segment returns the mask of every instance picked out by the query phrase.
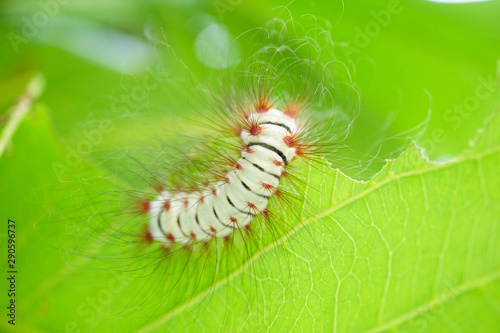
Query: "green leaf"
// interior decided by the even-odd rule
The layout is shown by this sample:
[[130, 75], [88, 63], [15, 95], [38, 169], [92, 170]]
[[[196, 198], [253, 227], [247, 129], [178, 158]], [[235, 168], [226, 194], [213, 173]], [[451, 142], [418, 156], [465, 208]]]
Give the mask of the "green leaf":
[[[499, 99], [495, 81], [500, 51], [497, 1], [457, 4], [446, 4], [427, 1], [401, 1], [402, 12], [390, 17], [390, 23], [364, 43], [359, 36], [377, 27], [378, 18], [394, 1], [296, 1], [284, 8], [281, 1], [189, 1], [119, 2], [104, 0], [58, 6], [43, 26], [34, 25], [55, 2], [6, 0], [0, 26], [6, 42], [0, 44], [0, 126], [10, 124], [0, 152], [0, 219], [13, 219], [17, 222], [16, 250], [17, 270], [16, 287], [17, 321], [14, 327], [0, 320], [0, 332], [37, 332], [228, 331], [437, 331], [499, 331], [500, 314], [499, 261], [499, 120], [495, 118], [470, 151], [461, 155]], [[196, 95], [191, 78], [204, 78], [206, 70], [192, 48], [201, 31], [215, 19], [235, 36], [246, 35], [270, 20], [283, 19], [310, 32], [325, 18], [330, 24], [325, 42], [335, 44], [336, 91], [348, 84], [353, 96], [338, 95], [350, 102], [361, 96], [360, 111], [348, 143], [371, 142], [373, 136], [393, 137], [411, 130], [433, 109], [426, 133], [418, 140], [432, 159], [454, 162], [437, 165], [426, 161], [415, 147], [390, 163], [370, 183], [358, 183], [326, 165], [299, 166], [296, 171], [300, 192], [306, 194], [307, 204], [295, 199], [285, 212], [275, 201], [273, 231], [254, 222], [252, 242], [237, 241], [234, 247], [222, 246], [199, 258], [184, 251], [161, 263], [162, 253], [157, 248], [142, 248], [121, 233], [138, 234], [145, 220], [120, 214], [124, 207], [108, 191], [134, 191], [142, 189], [124, 182], [116, 170], [130, 167], [108, 151], [145, 138], [164, 138], [166, 128], [196, 139], [204, 136], [179, 118], [190, 118], [193, 112], [192, 97]], [[131, 110], [118, 114], [112, 107], [148, 76], [155, 63], [144, 63], [142, 70], [118, 73], [39, 41], [59, 40], [65, 30], [73, 47], [95, 57], [103, 48], [88, 49], [86, 39], [74, 38], [71, 29], [49, 28], [62, 20], [93, 23], [149, 41], [174, 81], [165, 82], [149, 92], [135, 119], [126, 118]], [[10, 141], [18, 122], [6, 110], [14, 104], [35, 72], [43, 72], [47, 85], [40, 103], [30, 110]], [[105, 132], [88, 155], [106, 150], [103, 159], [83, 155], [75, 156], [67, 149], [86, 145], [88, 129], [95, 130], [103, 120], [112, 122], [113, 130]], [[180, 67], [166, 58], [163, 42], [167, 41], [183, 63]], [[25, 37], [32, 26], [38, 32], [16, 47], [9, 36]], [[0, 281], [0, 305], [8, 304], [6, 277]], [[0, 229], [0, 246], [5, 250], [7, 228]], [[5, 251], [0, 258], [0, 270], [7, 272]], [[255, 46], [256, 41], [238, 44], [242, 50]], [[143, 116], [151, 117], [155, 123], [142, 126]], [[100, 30], [100, 40], [109, 41], [105, 29]], [[64, 166], [64, 175], [58, 174], [56, 165]], [[162, 34], [150, 34], [157, 27]]]
[[[52, 161], [65, 161], [67, 156], [58, 149], [42, 108], [37, 117], [28, 117], [14, 137], [15, 152], [2, 160], [2, 184], [6, 177], [19, 178], [13, 166], [27, 164], [36, 158], [40, 174], [30, 175], [32, 190], [20, 186], [16, 198], [27, 197], [21, 202], [13, 202], [8, 214], [24, 227], [18, 233], [18, 326], [14, 328], [1, 321], [2, 330], [90, 332], [137, 331], [145, 332], [194, 331], [372, 331], [446, 331], [457, 329], [472, 331], [493, 331], [499, 329], [500, 269], [500, 250], [498, 246], [500, 214], [500, 177], [498, 170], [500, 159], [500, 117], [493, 118], [470, 151], [450, 163], [436, 164], [426, 161], [415, 146], [395, 160], [389, 161], [382, 171], [369, 182], [357, 182], [324, 164], [303, 165], [300, 169], [306, 202], [294, 205], [292, 211], [301, 219], [272, 220], [276, 223], [290, 222], [290, 228], [277, 232], [257, 228], [254, 234], [259, 245], [237, 243], [228, 251], [218, 250], [217, 256], [222, 265], [214, 263], [215, 253], [197, 260], [182, 252], [162, 263], [135, 256], [137, 249], [110, 236], [112, 229], [100, 230], [86, 224], [89, 218], [76, 210], [64, 212], [63, 219], [53, 216], [30, 223], [27, 207], [36, 210], [43, 201], [43, 208], [61, 205], [62, 198], [74, 196], [73, 201], [78, 202], [117, 184], [115, 178], [82, 160], [73, 172], [77, 175], [93, 169], [94, 179], [83, 179], [74, 193], [52, 181], [54, 188], [46, 189], [40, 175], [53, 177]], [[39, 190], [55, 193], [48, 201], [40, 200]], [[106, 258], [115, 248], [126, 261]], [[115, 219], [107, 227], [126, 224], [127, 220]], [[76, 243], [83, 251], [78, 254], [71, 252]], [[144, 268], [154, 262], [160, 270]], [[103, 236], [117, 244], [103, 244]], [[9, 190], [4, 189], [1, 196], [7, 199]], [[49, 158], [36, 157], [51, 152]], [[36, 141], [38, 150], [30, 150]], [[144, 271], [133, 271], [142, 266]]]

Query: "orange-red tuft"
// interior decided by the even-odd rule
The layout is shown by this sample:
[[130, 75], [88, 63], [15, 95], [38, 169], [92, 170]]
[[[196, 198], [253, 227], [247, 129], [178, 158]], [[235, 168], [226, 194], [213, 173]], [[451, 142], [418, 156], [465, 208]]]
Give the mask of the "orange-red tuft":
[[237, 219], [233, 217], [230, 217], [230, 221], [234, 223], [238, 222], [237, 221]]
[[150, 209], [150, 202], [146, 200], [141, 200], [138, 204], [139, 207], [138, 207], [141, 214], [148, 214]]
[[257, 214], [259, 210], [258, 209], [256, 205], [251, 202], [248, 201], [246, 204], [247, 209], [248, 207], [249, 212], [253, 214]]
[[249, 129], [249, 131], [250, 135], [255, 136], [256, 136], [261, 134], [263, 130], [261, 126], [257, 124], [252, 124]]
[[262, 182], [262, 187], [266, 190], [270, 190], [274, 187], [273, 186], [265, 182]]
[[294, 147], [294, 146], [296, 143], [295, 139], [291, 136], [285, 136], [283, 139], [284, 143], [289, 147]]
[[283, 163], [282, 162], [277, 160], [273, 160], [273, 163], [277, 166], [282, 166]]
[[267, 98], [264, 98], [260, 99], [254, 104], [255, 110], [258, 113], [263, 113], [269, 111], [269, 110], [272, 106], [272, 102], [268, 99]]

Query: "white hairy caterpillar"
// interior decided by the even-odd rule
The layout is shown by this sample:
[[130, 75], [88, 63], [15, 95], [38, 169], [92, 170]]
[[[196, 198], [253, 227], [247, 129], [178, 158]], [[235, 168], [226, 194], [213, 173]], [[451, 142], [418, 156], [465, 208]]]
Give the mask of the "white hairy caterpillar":
[[149, 230], [152, 237], [156, 240], [162, 241], [167, 248], [171, 247], [175, 241], [185, 245], [197, 240], [204, 240], [211, 237], [224, 237], [229, 235], [236, 229], [247, 226], [256, 215], [266, 213], [268, 201], [278, 188], [279, 182], [288, 164], [297, 154], [297, 144], [293, 136], [297, 131], [297, 125], [293, 114], [280, 111], [276, 109], [261, 109], [246, 116], [246, 129], [242, 130], [240, 135], [243, 146], [241, 157], [236, 164], [225, 176], [225, 180], [215, 184], [197, 193], [171, 193], [167, 191], [162, 191], [157, 198], [149, 203], [149, 211], [150, 219]]

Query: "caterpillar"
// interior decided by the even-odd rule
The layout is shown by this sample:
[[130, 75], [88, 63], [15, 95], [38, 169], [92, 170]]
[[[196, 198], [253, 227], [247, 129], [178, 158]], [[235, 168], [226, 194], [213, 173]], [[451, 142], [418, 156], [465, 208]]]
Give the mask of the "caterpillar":
[[301, 142], [294, 109], [288, 109], [283, 112], [266, 105], [259, 105], [257, 109], [241, 116], [241, 135], [242, 147], [240, 160], [234, 162], [233, 169], [223, 175], [225, 179], [197, 192], [192, 191], [175, 193], [162, 191], [155, 200], [147, 203], [150, 220], [148, 236], [163, 243], [168, 249], [176, 242], [186, 245], [199, 239], [228, 236], [236, 229], [247, 226], [255, 216], [267, 213], [268, 202], [272, 195], [276, 195], [281, 177], [286, 175], [286, 167], [296, 156], [305, 153], [298, 147], [306, 147], [305, 143]]

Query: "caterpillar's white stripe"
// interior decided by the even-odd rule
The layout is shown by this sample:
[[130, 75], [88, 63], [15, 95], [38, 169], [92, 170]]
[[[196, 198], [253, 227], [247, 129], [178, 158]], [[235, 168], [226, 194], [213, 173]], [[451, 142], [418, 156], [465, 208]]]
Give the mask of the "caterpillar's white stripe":
[[247, 129], [241, 132], [240, 137], [245, 147], [251, 148], [241, 152], [241, 157], [238, 161], [238, 167], [228, 172], [226, 181], [215, 184], [214, 191], [207, 189], [200, 193], [173, 192], [163, 191], [149, 204], [149, 231], [154, 239], [161, 241], [167, 248], [172, 246], [174, 242], [187, 244], [195, 239], [199, 240], [215, 237], [224, 237], [230, 235], [235, 229], [247, 226], [255, 216], [265, 210], [272, 195], [279, 184], [281, 175], [287, 165], [296, 155], [296, 149], [287, 145], [283, 139], [296, 133], [298, 127], [295, 119], [276, 109], [271, 109], [265, 112], [251, 113], [248, 118], [249, 123], [257, 124], [262, 130], [260, 134], [252, 135]]

